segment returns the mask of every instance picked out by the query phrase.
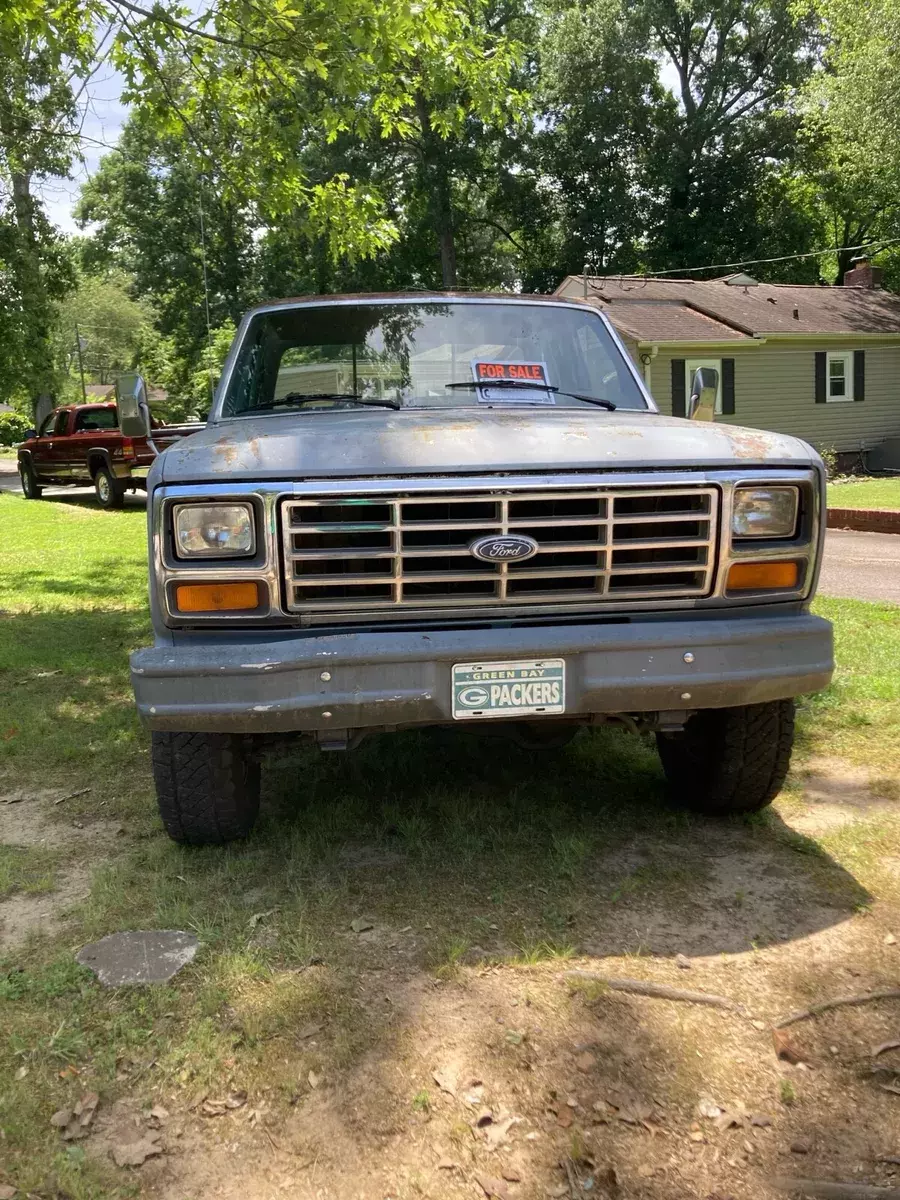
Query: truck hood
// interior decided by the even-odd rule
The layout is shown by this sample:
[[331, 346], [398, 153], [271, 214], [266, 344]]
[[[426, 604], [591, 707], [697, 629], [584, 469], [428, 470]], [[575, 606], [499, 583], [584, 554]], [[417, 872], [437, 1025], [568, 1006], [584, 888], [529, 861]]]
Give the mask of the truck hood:
[[166, 450], [154, 474], [156, 483], [177, 484], [211, 481], [304, 480], [308, 479], [613, 469], [680, 468], [700, 469], [760, 463], [767, 467], [808, 465], [819, 458], [813, 449], [799, 439], [767, 431], [665, 417], [649, 412], [614, 412], [571, 408], [548, 410], [521, 407], [514, 410], [342, 410], [283, 414], [219, 421]]

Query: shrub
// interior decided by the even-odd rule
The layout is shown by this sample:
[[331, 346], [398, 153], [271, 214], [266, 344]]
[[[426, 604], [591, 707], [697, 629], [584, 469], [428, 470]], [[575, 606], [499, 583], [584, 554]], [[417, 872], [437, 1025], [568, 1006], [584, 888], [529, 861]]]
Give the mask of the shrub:
[[24, 440], [26, 431], [32, 427], [32, 421], [18, 412], [10, 412], [8, 413], [0, 413], [0, 446], [12, 446]]
[[830, 480], [834, 479], [838, 473], [837, 468], [837, 453], [833, 446], [819, 446], [818, 450], [825, 466], [827, 478]]

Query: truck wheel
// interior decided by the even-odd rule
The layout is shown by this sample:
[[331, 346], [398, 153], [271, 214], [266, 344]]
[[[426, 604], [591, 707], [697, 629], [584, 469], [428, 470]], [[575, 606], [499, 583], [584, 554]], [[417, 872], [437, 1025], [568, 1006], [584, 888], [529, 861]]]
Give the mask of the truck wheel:
[[124, 500], [125, 490], [106, 466], [100, 466], [95, 473], [94, 480], [96, 499], [100, 506], [106, 509], [112, 509], [122, 507]]
[[43, 489], [38, 483], [32, 467], [29, 463], [22, 463], [18, 466], [23, 494], [26, 499], [37, 499], [41, 498]]
[[671, 792], [678, 803], [710, 815], [724, 815], [755, 812], [769, 804], [779, 792], [788, 770], [793, 743], [795, 710], [793, 698], [732, 708], [703, 710], [689, 719], [683, 731], [675, 734], [657, 733], [657, 745]]
[[251, 758], [249, 739], [229, 734], [152, 732], [152, 762], [159, 809], [166, 832], [176, 841], [191, 844], [218, 844], [249, 835], [257, 817], [260, 797], [260, 766]]

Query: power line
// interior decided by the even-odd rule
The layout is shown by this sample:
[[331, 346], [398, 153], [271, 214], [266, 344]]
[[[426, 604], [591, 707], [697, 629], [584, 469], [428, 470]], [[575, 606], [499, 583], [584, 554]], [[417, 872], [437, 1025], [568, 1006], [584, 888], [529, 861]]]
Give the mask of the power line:
[[[864, 244], [849, 246], [838, 246], [826, 249], [755, 260], [747, 260], [735, 262], [726, 262], [695, 267], [687, 267], [623, 276], [623, 278], [650, 279], [664, 276], [689, 274], [707, 271], [769, 264], [824, 256], [830, 254], [869, 249], [877, 244], [880, 250], [900, 243], [900, 238], [886, 239], [877, 239]], [[588, 275], [586, 262], [584, 274]]]

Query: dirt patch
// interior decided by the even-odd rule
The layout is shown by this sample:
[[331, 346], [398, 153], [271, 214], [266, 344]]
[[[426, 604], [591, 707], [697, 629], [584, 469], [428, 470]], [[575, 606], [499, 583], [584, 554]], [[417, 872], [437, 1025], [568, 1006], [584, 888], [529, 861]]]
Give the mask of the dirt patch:
[[[876, 782], [868, 769], [851, 765], [843, 760], [824, 757], [809, 759], [803, 778], [803, 797], [807, 810], [791, 819], [790, 824], [800, 832], [809, 835], [819, 835], [880, 812], [894, 814], [900, 811], [900, 804], [893, 802], [878, 794]], [[884, 787], [884, 777], [879, 777], [877, 783]]]
[[[367, 1200], [468, 1197], [477, 1194], [477, 1176], [507, 1180], [510, 1200], [612, 1194], [650, 1200], [695, 1200], [700, 1196], [770, 1197], [769, 1178], [794, 1171], [801, 1144], [804, 1175], [890, 1182], [892, 1167], [877, 1158], [894, 1152], [898, 1099], [879, 1085], [892, 1077], [892, 1065], [873, 1075], [872, 1050], [897, 1013], [887, 1005], [848, 1011], [797, 1027], [794, 1037], [810, 1064], [794, 1067], [777, 1059], [766, 1023], [682, 1004], [628, 996], [572, 994], [559, 967], [466, 969], [450, 982], [369, 972], [359, 980], [358, 999], [371, 1023], [371, 1045], [356, 1065], [344, 1070], [330, 1061], [333, 1033], [326, 1029], [320, 1040], [314, 1087], [308, 1082], [308, 1061], [284, 1044], [296, 1067], [295, 1094], [287, 1102], [276, 1087], [262, 1088], [236, 1110], [205, 1118], [187, 1090], [159, 1098], [171, 1115], [165, 1127], [165, 1154], [140, 1170], [145, 1197], [179, 1200], [188, 1195], [254, 1200], [282, 1194], [304, 1200], [350, 1197]], [[761, 962], [752, 958], [692, 970], [689, 986], [728, 993], [769, 1018], [787, 1001], [781, 952]], [[92, 1150], [107, 1154], [115, 1139], [134, 1135], [145, 1121], [130, 1102], [99, 1123]], [[610, 974], [636, 973], [684, 986], [684, 976], [670, 963], [615, 960], [601, 964]], [[621, 1191], [605, 1191], [603, 1185], [615, 1177]], [[225, 1078], [223, 1094], [241, 1082]]]
[[61, 794], [49, 791], [29, 794], [11, 793], [0, 795], [0, 844], [36, 848], [58, 849], [66, 852], [55, 871], [55, 886], [53, 891], [35, 895], [17, 892], [0, 901], [0, 950], [19, 944], [30, 936], [56, 933], [63, 923], [64, 914], [74, 904], [89, 895], [92, 869], [113, 853], [121, 827], [106, 819], [86, 817], [67, 818], [55, 803]]
[[10, 949], [33, 935], [53, 935], [64, 925], [64, 913], [80, 900], [86, 899], [90, 891], [90, 870], [81, 866], [74, 866], [58, 875], [58, 885], [52, 892], [39, 895], [15, 894], [0, 902], [0, 950]]

